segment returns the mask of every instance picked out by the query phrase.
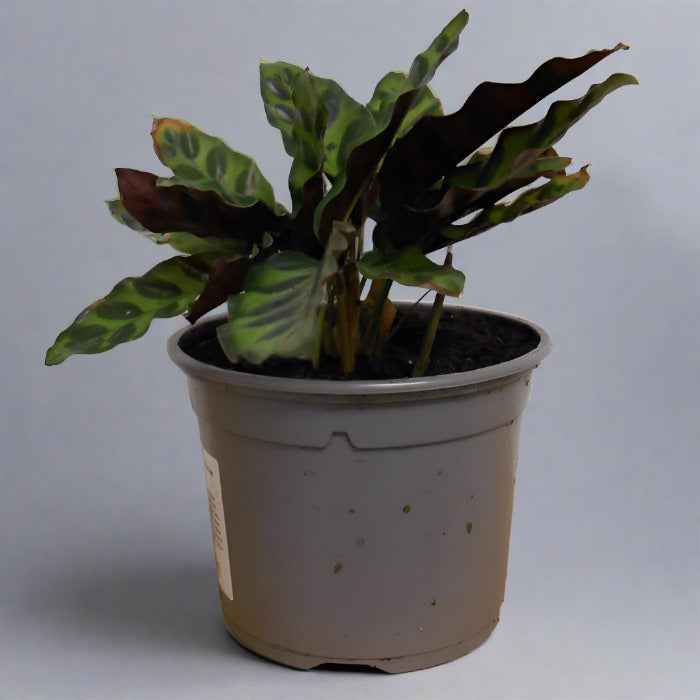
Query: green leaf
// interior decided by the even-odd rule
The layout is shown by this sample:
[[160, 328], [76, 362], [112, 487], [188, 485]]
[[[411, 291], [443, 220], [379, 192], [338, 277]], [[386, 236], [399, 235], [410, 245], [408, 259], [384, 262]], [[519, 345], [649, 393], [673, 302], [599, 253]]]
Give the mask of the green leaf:
[[443, 112], [442, 106], [439, 100], [428, 84], [420, 90], [414, 101], [413, 105], [406, 115], [401, 125], [398, 130], [396, 137], [400, 138], [406, 134], [418, 121], [427, 116], [441, 116]]
[[373, 250], [366, 253], [357, 261], [357, 267], [361, 274], [370, 279], [389, 279], [408, 286], [418, 286], [433, 290], [443, 295], [456, 296], [461, 295], [465, 281], [464, 273], [454, 269], [451, 265], [439, 265], [431, 261], [417, 247], [409, 247], [393, 255], [383, 253], [377, 250]]
[[[386, 124], [390, 119], [396, 100], [405, 92], [420, 87], [425, 88], [434, 75], [440, 64], [458, 47], [459, 35], [466, 25], [469, 17], [466, 11], [462, 10], [442, 30], [427, 49], [414, 59], [408, 74], [396, 71], [388, 73], [379, 81], [367, 106], [377, 124]], [[441, 114], [442, 110], [439, 102], [433, 93], [426, 87], [419, 97], [414, 108], [407, 116], [399, 132], [404, 133], [421, 117], [430, 114]]]
[[[433, 91], [426, 85], [417, 96], [413, 105], [406, 115], [396, 135], [401, 138], [417, 121], [426, 116], [433, 116], [442, 115], [442, 105]], [[393, 71], [384, 76], [376, 86], [373, 96], [367, 106], [376, 121], [381, 121], [381, 111], [386, 103], [388, 96], [396, 94], [405, 83], [408, 77], [406, 73]]]
[[[557, 155], [543, 155], [515, 172], [514, 179], [527, 179], [535, 177], [546, 177], [550, 178], [556, 175], [560, 175], [565, 174], [565, 169], [571, 164], [572, 159], [568, 157], [561, 157]], [[544, 151], [545, 154], [549, 151]]]
[[[514, 177], [519, 179], [535, 176], [544, 176], [548, 173], [556, 173], [563, 170], [570, 165], [572, 159], [554, 154], [554, 149], [548, 149], [536, 159], [515, 172]], [[483, 176], [484, 163], [489, 158], [492, 151], [480, 161], [476, 161], [456, 169], [446, 178], [447, 185], [465, 190], [475, 190], [479, 189], [479, 183]]]
[[280, 130], [285, 149], [292, 158], [296, 157], [297, 149], [293, 133], [295, 124], [299, 118], [299, 107], [294, 101], [293, 96], [295, 88], [301, 76], [306, 73], [314, 91], [324, 105], [327, 115], [327, 120], [323, 143], [325, 157], [324, 170], [331, 178], [336, 178], [348, 153], [348, 146], [352, 144], [356, 134], [363, 133], [375, 123], [372, 116], [366, 108], [347, 94], [339, 84], [332, 80], [317, 76], [296, 65], [283, 62], [260, 62], [260, 87], [266, 115], [269, 123]]
[[437, 68], [457, 48], [459, 35], [468, 22], [469, 16], [465, 10], [461, 10], [442, 30], [427, 49], [415, 58], [410, 68], [408, 78], [413, 86], [426, 85], [433, 77]]
[[324, 283], [339, 270], [337, 260], [347, 249], [349, 229], [334, 227], [321, 262], [296, 251], [285, 251], [253, 266], [248, 274], [245, 291], [229, 298], [229, 322], [217, 328], [218, 338], [227, 356], [234, 362], [242, 358], [258, 365], [270, 356], [292, 357], [310, 359], [318, 355], [319, 347], [319, 315], [323, 298]]
[[[376, 124], [386, 124], [391, 118], [394, 105], [399, 97], [404, 93], [417, 88], [425, 87], [433, 77], [438, 67], [458, 46], [460, 34], [468, 22], [468, 13], [462, 10], [446, 25], [426, 50], [415, 57], [408, 73], [396, 72], [390, 72], [381, 79], [375, 88], [373, 95], [367, 106], [368, 110], [373, 114]], [[437, 99], [429, 94], [424, 100], [423, 109], [426, 109], [428, 103], [432, 103], [428, 111], [434, 109]]]
[[200, 237], [184, 232], [170, 232], [163, 234], [152, 234], [151, 240], [160, 245], [169, 245], [176, 251], [190, 255], [209, 253], [214, 253], [222, 257], [245, 256], [252, 254], [249, 246], [243, 242], [235, 239], [223, 239], [215, 237]]
[[336, 221], [347, 221], [364, 192], [369, 186], [378, 166], [391, 146], [394, 137], [419, 91], [417, 89], [401, 95], [395, 104], [391, 120], [385, 128], [371, 132], [371, 138], [363, 137], [349, 156], [344, 168], [339, 174], [331, 188], [316, 208], [314, 219], [314, 228], [321, 242], [325, 241], [332, 225]]
[[[293, 204], [293, 215], [296, 216], [304, 203], [304, 188], [310, 180], [318, 179], [322, 193], [322, 172], [324, 156], [324, 136], [328, 119], [327, 111], [314, 86], [313, 80], [307, 72], [302, 72], [297, 78], [292, 95], [292, 101], [296, 110], [292, 127], [293, 161], [289, 177], [289, 186]], [[316, 183], [312, 183], [309, 187], [314, 188]]]
[[185, 121], [165, 118], [154, 120], [152, 134], [155, 150], [161, 162], [172, 170], [178, 183], [195, 189], [213, 191], [233, 206], [248, 207], [261, 202], [271, 211], [281, 215], [284, 209], [276, 203], [272, 187], [249, 156], [233, 150], [222, 140], [204, 133]]
[[431, 225], [424, 224], [424, 228], [438, 228], [447, 223], [454, 221], [480, 209], [487, 208], [518, 190], [530, 185], [541, 177], [551, 178], [561, 175], [566, 175], [565, 169], [571, 162], [570, 158], [559, 157], [553, 147], [549, 147], [535, 160], [530, 160], [510, 178], [498, 178], [490, 185], [482, 187], [449, 187], [433, 214]]
[[226, 239], [214, 237], [201, 237], [185, 232], [178, 232], [158, 233], [150, 231], [141, 225], [126, 209], [120, 198], [106, 201], [110, 212], [115, 219], [122, 224], [140, 233], [153, 242], [160, 245], [169, 245], [179, 252], [187, 254], [195, 254], [209, 252], [217, 252], [224, 256], [245, 255], [251, 247], [246, 243], [235, 239]]
[[519, 216], [536, 210], [554, 202], [569, 193], [583, 188], [589, 180], [587, 165], [575, 173], [568, 175], [554, 176], [544, 185], [526, 191], [516, 198], [513, 202], [494, 205], [485, 209], [469, 222], [461, 225], [452, 225], [444, 227], [441, 231], [443, 238], [430, 248], [435, 250], [449, 244], [470, 238], [503, 223], [512, 221]]
[[449, 184], [465, 187], [482, 188], [494, 187], [516, 174], [521, 177], [520, 172], [533, 162], [547, 149], [551, 147], [562, 138], [567, 131], [606, 96], [615, 90], [625, 85], [638, 84], [635, 77], [625, 74], [614, 74], [602, 83], [592, 85], [583, 97], [577, 99], [554, 102], [549, 108], [544, 118], [537, 123], [509, 128], [502, 132], [489, 158], [479, 163], [458, 168], [448, 178]]
[[[248, 253], [255, 245], [260, 246], [265, 232], [281, 233], [287, 231], [291, 221], [289, 215], [277, 216], [261, 202], [245, 207], [232, 206], [214, 192], [200, 190], [171, 183], [166, 187], [155, 174], [119, 167], [116, 172], [120, 198], [107, 203], [116, 219], [140, 232], [150, 231], [149, 238], [159, 243], [167, 242], [181, 252], [194, 253], [218, 249], [231, 255]], [[219, 247], [217, 240], [227, 241]], [[170, 234], [167, 239], [159, 234]], [[200, 244], [194, 239], [202, 239]]]
[[187, 257], [177, 256], [160, 263], [141, 277], [130, 277], [119, 282], [105, 298], [99, 300], [83, 310], [69, 327], [59, 334], [54, 344], [47, 352], [45, 361], [47, 365], [59, 364], [72, 354], [92, 354], [104, 352], [121, 343], [136, 339], [145, 333], [153, 318], [173, 317], [186, 311], [204, 287], [207, 276], [208, 259], [200, 257]]
[[612, 49], [593, 51], [573, 59], [557, 57], [546, 61], [525, 82], [514, 84], [484, 82], [473, 91], [460, 110], [451, 115], [426, 117], [420, 120], [395, 146], [384, 162], [379, 175], [382, 203], [387, 210], [394, 211], [413, 202], [461, 162], [518, 117], [552, 92], [578, 76], [615, 51], [628, 48], [621, 43]]
[[407, 78], [402, 85], [397, 85], [388, 91], [384, 91], [370, 101], [376, 118], [373, 128], [357, 134], [345, 162], [345, 168], [340, 171], [331, 188], [317, 208], [314, 223], [314, 227], [321, 242], [325, 241], [334, 221], [346, 221], [376, 172], [413, 106], [437, 68], [457, 47], [459, 34], [468, 21], [468, 14], [462, 10], [440, 33], [425, 52], [418, 55], [413, 62]]
[[[140, 223], [135, 217], [131, 215], [122, 202], [121, 198], [111, 199], [106, 201], [110, 213], [115, 220], [131, 229], [140, 233], [145, 233], [147, 238], [151, 238], [151, 232]], [[157, 240], [157, 238], [152, 240]]]

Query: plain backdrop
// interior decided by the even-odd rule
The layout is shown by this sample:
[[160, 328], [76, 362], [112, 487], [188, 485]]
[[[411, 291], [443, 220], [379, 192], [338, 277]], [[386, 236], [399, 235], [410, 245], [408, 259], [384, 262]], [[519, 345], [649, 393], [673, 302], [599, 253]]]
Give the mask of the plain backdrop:
[[[471, 655], [442, 667], [400, 676], [341, 671], [295, 672], [253, 656], [228, 638], [220, 618], [201, 456], [183, 376], [166, 358], [164, 343], [183, 319], [160, 320], [146, 337], [101, 356], [78, 356], [55, 368], [43, 367], [44, 350], [81, 309], [126, 276], [141, 274], [167, 253], [111, 220], [102, 201], [115, 196], [114, 166], [164, 172], [150, 146], [151, 115], [182, 117], [255, 157], [285, 203], [289, 162], [277, 134], [265, 121], [257, 86], [258, 58], [289, 60], [336, 79], [363, 102], [386, 70], [404, 69], [463, 5], [453, 0], [396, 1], [27, 0], [0, 3], [0, 241], [2, 346], [0, 440], [0, 696], [4, 698], [691, 698], [700, 695], [699, 484], [700, 171], [698, 82], [700, 7], [696, 0], [473, 1], [459, 50], [443, 64], [433, 84], [448, 111], [454, 111], [481, 80], [521, 81], [544, 60], [627, 42], [632, 50], [617, 53], [555, 95], [572, 99], [616, 70], [635, 73], [642, 84], [613, 93], [561, 142], [559, 151], [592, 168], [589, 186], [559, 203], [459, 246], [454, 261], [468, 276], [462, 302], [528, 317], [551, 332], [556, 350], [535, 373], [532, 399], [524, 417], [507, 589], [500, 624], [490, 640]], [[543, 106], [525, 116], [540, 119]]]

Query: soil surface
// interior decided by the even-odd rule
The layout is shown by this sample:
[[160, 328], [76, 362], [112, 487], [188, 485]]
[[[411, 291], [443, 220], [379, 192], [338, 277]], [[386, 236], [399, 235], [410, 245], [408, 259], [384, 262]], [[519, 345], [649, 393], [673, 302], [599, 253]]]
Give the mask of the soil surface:
[[[426, 375], [438, 375], [472, 370], [501, 363], [519, 357], [534, 349], [540, 341], [539, 335], [522, 323], [468, 309], [444, 309]], [[216, 338], [216, 328], [221, 322], [221, 318], [194, 326], [180, 341], [180, 348], [193, 358], [218, 367], [251, 373], [293, 378], [344, 380], [338, 359], [322, 354], [316, 367], [309, 361], [283, 358], [271, 358], [258, 367], [245, 362], [231, 363], [223, 352]], [[419, 352], [429, 308], [417, 308], [406, 314], [406, 307], [399, 308], [394, 326], [395, 331], [380, 357], [359, 356], [355, 375], [351, 379], [375, 380], [410, 377]]]

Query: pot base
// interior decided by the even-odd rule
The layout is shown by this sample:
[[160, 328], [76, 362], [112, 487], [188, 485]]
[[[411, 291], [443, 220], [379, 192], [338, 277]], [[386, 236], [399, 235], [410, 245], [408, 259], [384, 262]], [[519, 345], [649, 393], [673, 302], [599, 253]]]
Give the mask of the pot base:
[[269, 643], [250, 634], [225, 619], [226, 629], [237, 642], [254, 653], [286, 666], [300, 670], [310, 670], [325, 664], [371, 667], [390, 674], [396, 674], [419, 670], [436, 666], [449, 662], [466, 655], [484, 643], [492, 633], [498, 622], [497, 618], [485, 628], [467, 639], [447, 647], [410, 655], [384, 658], [350, 658], [328, 657], [301, 653]]

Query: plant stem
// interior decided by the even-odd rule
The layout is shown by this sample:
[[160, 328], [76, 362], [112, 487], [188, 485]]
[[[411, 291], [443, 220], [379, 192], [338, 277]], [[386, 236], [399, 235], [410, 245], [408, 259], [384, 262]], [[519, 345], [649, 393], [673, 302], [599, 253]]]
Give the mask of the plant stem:
[[317, 340], [316, 345], [317, 351], [312, 360], [312, 364], [314, 368], [318, 367], [321, 352], [322, 352], [326, 325], [325, 318], [327, 307], [322, 306], [319, 311], [319, 323], [317, 333]]
[[377, 336], [381, 322], [384, 306], [389, 294], [392, 283], [392, 279], [384, 279], [379, 294], [375, 302], [371, 317], [365, 331], [361, 347], [363, 353], [369, 354], [376, 349]]
[[352, 375], [355, 369], [357, 330], [359, 319], [359, 274], [353, 263], [339, 276], [340, 284], [337, 290], [338, 312], [337, 319], [341, 358], [344, 376], [348, 377]]
[[361, 256], [364, 251], [364, 222], [357, 228], [357, 235], [356, 250], [353, 259], [356, 260]]
[[326, 308], [325, 313], [321, 314], [322, 332], [322, 343], [323, 351], [328, 354], [337, 357], [338, 353], [333, 334], [334, 320], [337, 316], [337, 303], [335, 286], [332, 280], [326, 284], [327, 295]]
[[413, 377], [419, 377], [423, 375], [429, 364], [431, 352], [442, 311], [444, 300], [444, 294], [436, 294], [434, 302], [431, 311], [429, 322], [423, 337], [420, 353], [412, 374]]
[[338, 338], [339, 350], [341, 358], [341, 362], [344, 374], [348, 374], [349, 361], [348, 354], [348, 331], [346, 301], [346, 289], [336, 289], [337, 309], [337, 318], [336, 318]]
[[[423, 375], [428, 367], [431, 353], [442, 312], [445, 295], [437, 293], [432, 308], [428, 324], [423, 339], [419, 356], [412, 374], [413, 377], [419, 377]], [[452, 252], [451, 245], [448, 249], [444, 265], [450, 265], [452, 261]]]

